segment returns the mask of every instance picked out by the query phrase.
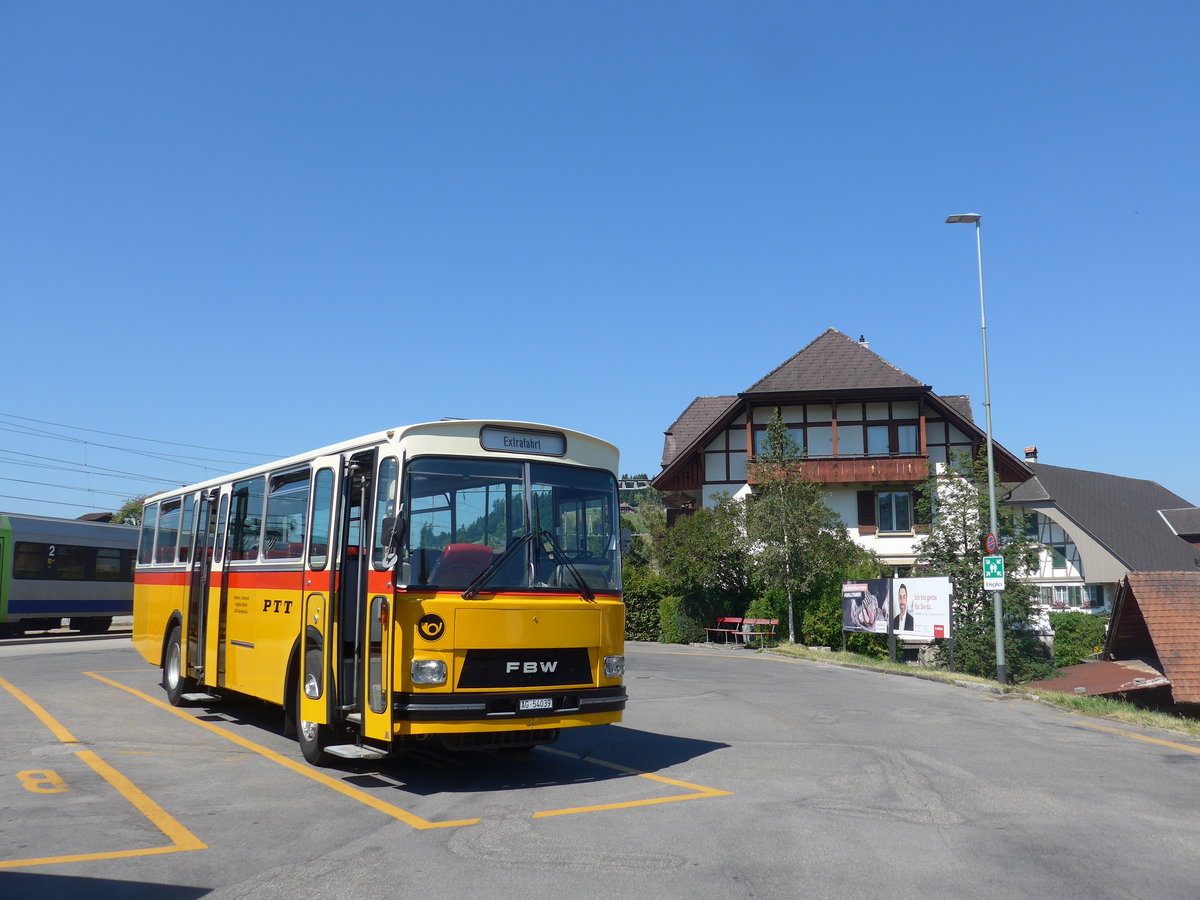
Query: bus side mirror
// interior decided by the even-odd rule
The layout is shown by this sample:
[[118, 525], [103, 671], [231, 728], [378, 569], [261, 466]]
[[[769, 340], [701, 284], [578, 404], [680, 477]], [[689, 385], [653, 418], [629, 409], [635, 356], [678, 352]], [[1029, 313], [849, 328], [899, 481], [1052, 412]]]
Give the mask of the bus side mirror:
[[620, 532], [620, 538], [621, 554], [626, 555], [631, 548], [633, 535], [631, 528], [622, 528]]

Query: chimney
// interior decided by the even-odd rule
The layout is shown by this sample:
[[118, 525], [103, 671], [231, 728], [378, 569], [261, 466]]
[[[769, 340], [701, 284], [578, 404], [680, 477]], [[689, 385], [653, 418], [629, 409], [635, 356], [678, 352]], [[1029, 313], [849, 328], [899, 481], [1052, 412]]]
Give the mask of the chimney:
[[1038, 459], [1038, 448], [1035, 446], [1029, 446], [1025, 448], [1025, 461], [1029, 463], [1037, 463]]
[[863, 348], [869, 349], [869, 342], [866, 340], [865, 335], [860, 334], [860, 339], [859, 337], [858, 342]]

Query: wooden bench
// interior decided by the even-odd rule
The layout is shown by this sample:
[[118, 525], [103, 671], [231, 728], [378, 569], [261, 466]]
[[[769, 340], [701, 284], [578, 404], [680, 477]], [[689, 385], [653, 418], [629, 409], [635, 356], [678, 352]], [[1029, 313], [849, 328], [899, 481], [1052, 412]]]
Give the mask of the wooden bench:
[[714, 635], [722, 635], [721, 643], [740, 642], [749, 643], [753, 637], [760, 637], [760, 648], [764, 646], [766, 637], [774, 637], [779, 624], [779, 619], [762, 619], [735, 617], [721, 617], [716, 620], [716, 626], [705, 628], [708, 641], [714, 642]]
[[715, 627], [706, 627], [707, 639], [713, 643], [713, 635], [722, 635], [721, 643], [728, 643], [736, 640], [736, 635], [742, 634], [743, 617], [721, 617], [717, 619]]
[[741, 634], [746, 641], [755, 636], [760, 637], [760, 649], [764, 646], [766, 637], [775, 637], [779, 623], [779, 619], [758, 619], [744, 618], [742, 620]]

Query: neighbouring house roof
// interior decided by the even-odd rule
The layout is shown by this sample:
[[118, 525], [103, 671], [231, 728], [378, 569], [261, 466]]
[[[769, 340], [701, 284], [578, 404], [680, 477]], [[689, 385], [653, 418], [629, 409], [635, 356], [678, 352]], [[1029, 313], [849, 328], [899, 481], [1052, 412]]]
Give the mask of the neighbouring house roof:
[[1160, 514], [1160, 510], [1176, 510], [1187, 506], [1187, 501], [1152, 481], [1029, 462], [1033, 477], [1013, 490], [1007, 499], [1013, 505], [1051, 503], [1102, 545], [1130, 571], [1141, 572], [1194, 570], [1199, 566], [1196, 549], [1178, 537], [1176, 532]]
[[922, 383], [885, 360], [863, 344], [831, 328], [747, 389], [744, 393], [765, 393], [811, 391], [840, 391], [852, 389], [908, 388], [929, 388]]
[[943, 395], [939, 398], [948, 406], [969, 422], [974, 422], [973, 413], [970, 402], [970, 395]]
[[1200, 572], [1186, 572], [1154, 572], [1132, 573], [1121, 584], [1105, 648], [1106, 657], [1119, 660], [1126, 657], [1143, 659], [1151, 647], [1162, 671], [1171, 684], [1175, 703], [1200, 704]]
[[1200, 535], [1200, 508], [1194, 507], [1185, 507], [1177, 509], [1166, 509], [1160, 510], [1161, 514], [1176, 535], [1190, 538]]
[[666, 466], [688, 447], [718, 418], [728, 411], [738, 398], [731, 396], [696, 397], [665, 433], [662, 466]]

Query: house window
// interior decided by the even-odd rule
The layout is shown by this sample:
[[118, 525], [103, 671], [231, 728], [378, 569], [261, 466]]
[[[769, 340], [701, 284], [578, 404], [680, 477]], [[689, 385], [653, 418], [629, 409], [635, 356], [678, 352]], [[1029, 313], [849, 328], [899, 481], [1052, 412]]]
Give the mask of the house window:
[[877, 495], [878, 523], [878, 529], [881, 533], [892, 532], [910, 532], [912, 528], [912, 507], [911, 494], [907, 492], [881, 492]]
[[885, 425], [871, 425], [866, 428], [867, 436], [867, 456], [889, 456], [889, 427]]

